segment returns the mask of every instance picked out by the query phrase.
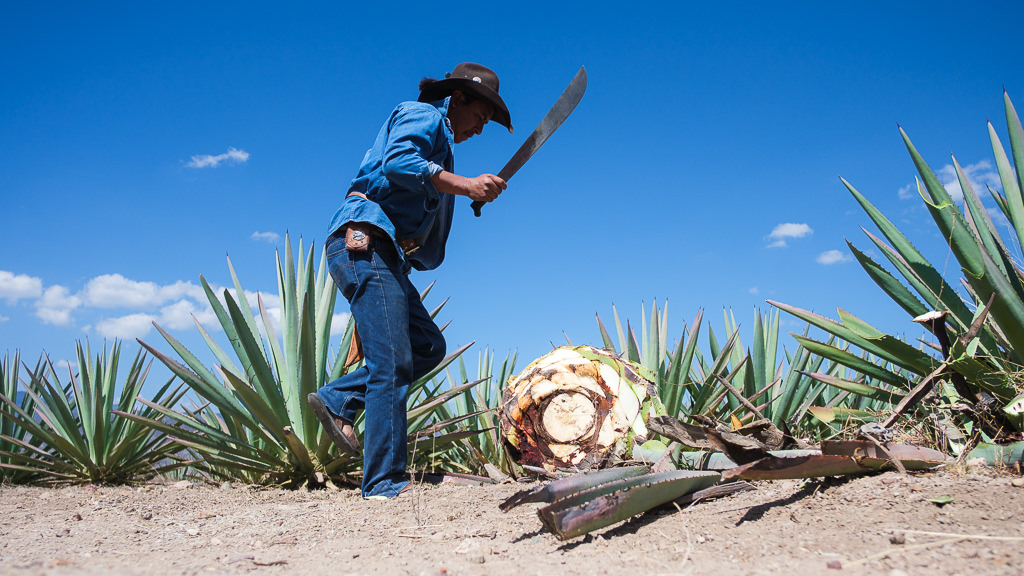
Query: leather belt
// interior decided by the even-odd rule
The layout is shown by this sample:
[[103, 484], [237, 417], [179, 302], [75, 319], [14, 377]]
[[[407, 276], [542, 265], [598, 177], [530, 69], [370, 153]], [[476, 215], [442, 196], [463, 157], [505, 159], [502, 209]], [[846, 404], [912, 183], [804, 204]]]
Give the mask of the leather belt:
[[[420, 249], [420, 245], [415, 239], [404, 239], [396, 232], [396, 237], [395, 239], [405, 255], [410, 256]], [[365, 200], [373, 202], [364, 193], [352, 191], [348, 193], [346, 197], [353, 196], [358, 196]], [[379, 233], [379, 235], [391, 239], [385, 234]]]

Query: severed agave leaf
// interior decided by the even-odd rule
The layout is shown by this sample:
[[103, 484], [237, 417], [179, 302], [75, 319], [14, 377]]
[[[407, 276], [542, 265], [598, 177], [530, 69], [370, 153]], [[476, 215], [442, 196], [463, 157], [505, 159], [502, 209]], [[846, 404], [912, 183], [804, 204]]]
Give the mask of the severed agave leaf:
[[548, 503], [575, 493], [614, 481], [638, 476], [649, 473], [650, 468], [646, 466], [629, 466], [631, 467], [610, 468], [587, 473], [570, 476], [548, 482], [536, 487], [518, 492], [500, 504], [498, 508], [505, 512], [519, 505], [534, 502], [543, 502]]
[[718, 472], [676, 470], [662, 473], [644, 475], [610, 482], [561, 498], [538, 510], [538, 515], [546, 528], [561, 540], [567, 540], [622, 521], [693, 492], [707, 488], [718, 483], [722, 479]]

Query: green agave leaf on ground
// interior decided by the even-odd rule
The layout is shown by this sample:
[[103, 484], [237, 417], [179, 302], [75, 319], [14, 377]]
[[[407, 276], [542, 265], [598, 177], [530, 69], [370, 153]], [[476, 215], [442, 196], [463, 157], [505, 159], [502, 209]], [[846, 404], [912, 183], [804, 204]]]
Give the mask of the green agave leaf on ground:
[[556, 480], [550, 481], [535, 487], [518, 492], [501, 503], [498, 507], [504, 512], [522, 504], [534, 502], [544, 502], [549, 503], [567, 496], [614, 481], [641, 476], [650, 472], [650, 468], [646, 466], [628, 466], [626, 467], [610, 468], [569, 476]]
[[688, 493], [707, 488], [719, 482], [722, 476], [716, 472], [687, 471], [678, 470], [668, 472], [644, 475], [610, 482], [557, 500], [539, 509], [538, 514], [544, 526], [561, 540], [567, 540], [624, 520], [681, 497]]
[[983, 459], [988, 466], [1011, 466], [1018, 463], [1024, 463], [1024, 441], [1006, 445], [996, 445], [988, 443], [982, 443], [978, 445], [968, 453], [967, 458], [968, 462], [975, 459]]

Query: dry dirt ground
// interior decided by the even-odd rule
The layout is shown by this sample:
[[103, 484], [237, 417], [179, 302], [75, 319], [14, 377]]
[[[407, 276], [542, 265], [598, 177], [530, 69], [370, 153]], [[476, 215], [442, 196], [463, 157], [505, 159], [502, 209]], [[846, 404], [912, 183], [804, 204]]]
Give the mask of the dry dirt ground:
[[[55, 488], [0, 486], [0, 574], [266, 574], [527, 575], [574, 574], [836, 574], [907, 575], [930, 574], [1024, 574], [1024, 487], [1019, 476], [977, 467], [966, 471], [903, 476], [893, 472], [855, 479], [761, 482], [751, 491], [649, 514], [566, 543], [543, 531], [532, 503], [502, 514], [496, 505], [524, 485], [466, 486], [418, 486], [411, 498], [385, 502], [362, 500], [356, 491], [290, 491], [226, 485], [221, 487], [184, 483], [118, 487], [94, 486]], [[929, 499], [952, 496], [954, 501], [941, 507]]]

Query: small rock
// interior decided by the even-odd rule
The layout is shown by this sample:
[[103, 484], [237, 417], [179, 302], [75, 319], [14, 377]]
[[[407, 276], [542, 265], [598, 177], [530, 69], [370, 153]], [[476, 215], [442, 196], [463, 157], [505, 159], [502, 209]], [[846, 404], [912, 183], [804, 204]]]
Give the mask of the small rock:
[[223, 490], [229, 490], [233, 488], [233, 484], [229, 481], [225, 481], [220, 485], [220, 489]]
[[890, 543], [896, 545], [901, 545], [905, 544], [906, 540], [905, 534], [902, 532], [898, 532], [891, 535], [889, 539]]
[[192, 486], [192, 482], [185, 480], [181, 480], [171, 485], [171, 488], [176, 489], [187, 489]]
[[842, 569], [842, 565], [840, 561], [837, 560], [827, 561], [827, 568], [830, 569], [840, 570]]
[[469, 558], [469, 561], [473, 563], [481, 564], [485, 563], [485, 557], [483, 556], [476, 556]]
[[1016, 478], [1010, 481], [1012, 486], [1020, 488], [1020, 487], [1024, 487], [1024, 478]]
[[141, 519], [146, 520], [151, 520], [153, 516], [151, 512], [147, 511], [146, 511], [144, 512], [143, 512], [139, 515]]
[[63, 529], [57, 532], [56, 535], [57, 538], [64, 537], [70, 535], [70, 529], [68, 528], [63, 528]]
[[80, 521], [82, 520], [82, 516], [80, 514], [76, 513], [72, 515], [70, 519], [74, 521]]
[[193, 529], [189, 529], [186, 531], [189, 536], [196, 536], [200, 533], [198, 529], [192, 528]]

